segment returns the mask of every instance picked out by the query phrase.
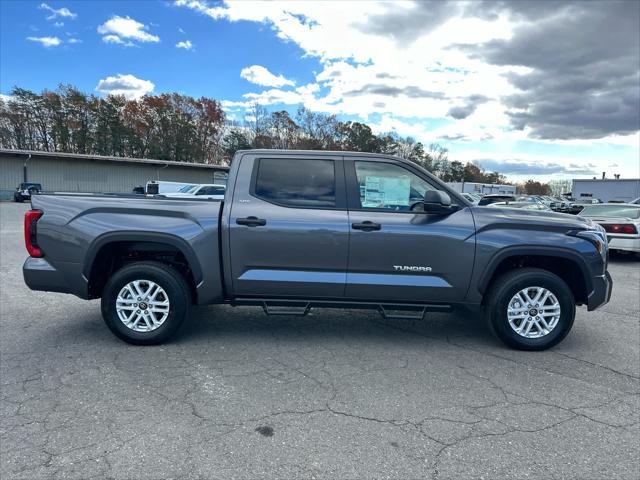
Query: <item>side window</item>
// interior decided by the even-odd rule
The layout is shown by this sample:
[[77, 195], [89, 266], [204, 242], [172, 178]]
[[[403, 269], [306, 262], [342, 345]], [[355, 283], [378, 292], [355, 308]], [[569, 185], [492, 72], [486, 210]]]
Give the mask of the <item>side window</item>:
[[356, 161], [355, 166], [360, 195], [360, 203], [362, 208], [383, 209], [398, 211], [408, 211], [414, 203], [422, 201], [427, 190], [436, 190], [432, 185], [408, 170], [396, 164], [378, 162]]
[[255, 195], [269, 201], [287, 206], [306, 207], [312, 208], [317, 207], [336, 207], [335, 169], [333, 160], [281, 159], [260, 159], [256, 177], [255, 190]]
[[225, 192], [223, 188], [210, 186], [206, 186], [208, 187], [203, 187], [195, 194], [198, 195], [224, 195]]

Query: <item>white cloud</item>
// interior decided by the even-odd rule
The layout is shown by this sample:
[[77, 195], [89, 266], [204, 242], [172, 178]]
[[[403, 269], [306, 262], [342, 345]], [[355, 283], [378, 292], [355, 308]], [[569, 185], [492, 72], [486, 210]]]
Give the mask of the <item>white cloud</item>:
[[180, 41], [174, 46], [177, 48], [179, 48], [187, 50], [191, 50], [193, 47], [193, 45], [191, 41], [189, 40], [185, 40], [187, 41]]
[[[266, 105], [304, 105], [311, 110], [357, 118], [368, 123], [379, 133], [393, 130], [402, 135], [411, 135], [424, 143], [438, 142], [450, 147], [452, 158], [470, 161], [489, 157], [506, 162], [517, 158], [532, 162], [545, 161], [560, 165], [585, 161], [596, 164], [610, 160], [612, 148], [617, 161], [624, 156], [620, 163], [623, 176], [637, 176], [640, 134], [609, 136], [598, 139], [548, 140], [531, 139], [530, 128], [514, 129], [510, 113], [513, 109], [506, 100], [520, 93], [509, 78], [530, 74], [535, 67], [492, 64], [461, 45], [493, 45], [512, 41], [524, 24], [535, 30], [544, 26], [545, 10], [550, 16], [565, 15], [576, 9], [575, 5], [566, 9], [541, 4], [529, 10], [527, 2], [474, 2], [368, 1], [364, 9], [362, 1], [320, 2], [259, 1], [215, 2], [204, 0], [175, 0], [175, 5], [219, 21], [250, 21], [271, 29], [275, 36], [300, 48], [305, 56], [314, 58], [321, 64], [312, 82], [297, 87], [289, 80], [257, 65], [242, 70], [241, 77], [268, 89], [250, 88], [238, 98], [230, 98], [222, 102], [225, 109], [244, 109], [257, 102]], [[538, 149], [557, 153], [551, 155], [527, 156], [513, 153]], [[437, 16], [441, 3], [446, 14]]]
[[281, 76], [277, 77], [263, 67], [256, 65], [243, 69], [241, 76], [256, 84], [275, 88], [261, 92], [246, 92], [243, 101], [231, 101], [237, 106], [257, 101], [271, 104], [282, 102], [287, 104], [304, 103], [308, 108], [329, 113], [354, 115], [365, 121], [373, 114], [410, 118], [445, 118], [453, 106], [464, 104], [466, 97], [483, 94], [492, 109], [477, 107], [462, 126], [479, 120], [496, 128], [505, 122], [504, 109], [498, 99], [514, 91], [504, 76], [505, 68], [493, 66], [472, 59], [452, 46], [458, 43], [477, 43], [506, 38], [511, 34], [512, 25], [501, 18], [493, 21], [459, 17], [458, 8], [451, 7], [451, 15], [434, 30], [420, 33], [409, 43], [398, 45], [397, 38], [374, 32], [366, 26], [374, 17], [391, 14], [397, 9], [409, 13], [418, 8], [416, 2], [368, 2], [364, 12], [360, 1], [326, 2], [227, 2], [214, 6], [202, 0], [176, 0], [175, 4], [208, 16], [216, 20], [251, 21], [269, 25], [279, 38], [297, 44], [307, 55], [317, 57], [322, 66], [312, 84], [321, 86], [313, 92], [292, 92], [278, 88], [295, 84]]
[[293, 81], [288, 79], [281, 75], [276, 76], [263, 66], [257, 65], [251, 65], [253, 66], [243, 68], [240, 73], [240, 76], [244, 79], [252, 83], [262, 86], [280, 87], [287, 86], [294, 86], [295, 84]]
[[48, 36], [40, 37], [33, 37], [29, 36], [31, 37], [26, 37], [27, 40], [38, 43], [47, 48], [59, 46], [62, 42], [61, 38]]
[[63, 22], [58, 21], [53, 24], [56, 28], [60, 28], [64, 26], [64, 22]]
[[67, 43], [71, 44], [75, 44], [82, 43], [82, 40], [75, 38], [69, 38], [67, 41]]
[[151, 81], [140, 79], [130, 74], [118, 74], [114, 76], [109, 76], [99, 81], [95, 90], [105, 95], [122, 95], [128, 99], [136, 99], [146, 94], [150, 93], [154, 90], [155, 86]]
[[57, 9], [52, 8], [47, 3], [43, 3], [37, 8], [50, 12], [50, 14], [47, 18], [47, 20], [52, 20], [61, 17], [72, 19], [75, 19], [77, 16], [77, 14], [70, 11], [68, 8], [64, 7]]
[[120, 44], [129, 46], [133, 46], [133, 43], [129, 42], [124, 42], [121, 38], [116, 35], [114, 35], [108, 34], [110, 35], [105, 35], [102, 37], [102, 41], [106, 43]]
[[127, 46], [133, 46], [133, 42], [152, 43], [156, 43], [160, 41], [159, 37], [148, 32], [149, 27], [129, 17], [122, 17], [115, 15], [97, 28], [98, 33], [104, 36], [102, 38], [105, 43], [110, 43], [119, 44]]

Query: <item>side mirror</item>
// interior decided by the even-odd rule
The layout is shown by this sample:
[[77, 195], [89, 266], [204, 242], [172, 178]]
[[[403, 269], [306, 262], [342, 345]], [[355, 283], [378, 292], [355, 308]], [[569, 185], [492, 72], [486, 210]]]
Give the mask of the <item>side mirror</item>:
[[447, 193], [436, 190], [430, 190], [425, 193], [424, 200], [424, 212], [427, 213], [445, 215], [452, 213], [454, 210], [451, 205], [451, 198]]

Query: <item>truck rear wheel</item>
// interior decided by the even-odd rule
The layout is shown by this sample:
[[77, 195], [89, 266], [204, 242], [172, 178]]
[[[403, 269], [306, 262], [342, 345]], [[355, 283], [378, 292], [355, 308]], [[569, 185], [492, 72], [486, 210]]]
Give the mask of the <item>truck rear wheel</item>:
[[128, 343], [139, 345], [150, 345], [162, 343], [175, 334], [182, 324], [187, 314], [190, 301], [189, 289], [183, 276], [173, 268], [162, 263], [149, 261], [131, 264], [122, 268], [112, 275], [104, 288], [101, 303], [103, 318], [109, 329], [118, 337]]
[[498, 338], [508, 345], [516, 349], [538, 351], [550, 348], [564, 339], [571, 329], [575, 318], [575, 300], [569, 287], [560, 277], [548, 271], [535, 268], [523, 268], [506, 273], [499, 277], [491, 287], [487, 304], [487, 312], [489, 325]]

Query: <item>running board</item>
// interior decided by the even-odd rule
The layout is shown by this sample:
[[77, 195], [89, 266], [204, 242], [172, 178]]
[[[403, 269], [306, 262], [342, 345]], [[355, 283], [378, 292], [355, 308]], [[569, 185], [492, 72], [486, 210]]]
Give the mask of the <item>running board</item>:
[[[427, 310], [424, 306], [421, 310], [414, 310], [415, 313], [390, 313], [390, 311], [386, 309], [384, 305], [379, 305], [378, 310], [379, 314], [386, 320], [423, 320]], [[412, 312], [412, 310], [408, 310], [406, 311]]]
[[308, 302], [303, 306], [272, 305], [267, 302], [262, 302], [262, 307], [264, 312], [267, 316], [278, 315], [305, 316], [308, 314], [311, 308], [311, 304]]
[[384, 319], [393, 320], [422, 320], [427, 312], [451, 312], [452, 306], [448, 304], [422, 304], [400, 303], [384, 303], [353, 301], [307, 300], [241, 297], [233, 299], [230, 303], [234, 306], [260, 306], [267, 316], [277, 315], [306, 316], [312, 308], [334, 308], [357, 309], [376, 309]]

